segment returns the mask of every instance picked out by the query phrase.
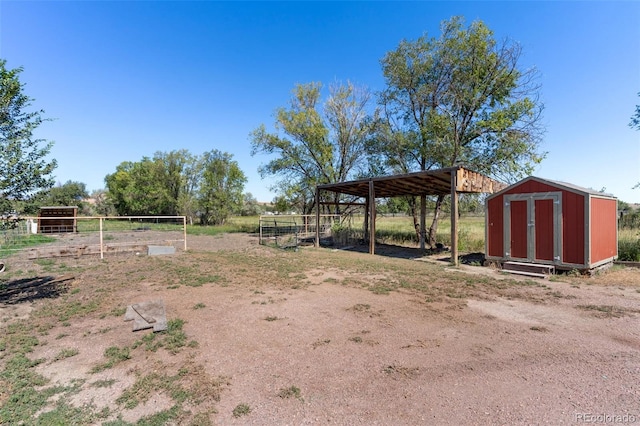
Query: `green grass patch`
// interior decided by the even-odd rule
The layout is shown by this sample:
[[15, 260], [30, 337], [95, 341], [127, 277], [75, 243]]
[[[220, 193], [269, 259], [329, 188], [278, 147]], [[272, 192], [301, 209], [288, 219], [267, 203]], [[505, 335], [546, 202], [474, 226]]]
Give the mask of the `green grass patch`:
[[54, 362], [75, 356], [79, 354], [79, 350], [74, 348], [66, 348], [60, 351], [53, 359]]
[[166, 331], [154, 333], [150, 333], [144, 336], [139, 340], [134, 343], [132, 348], [135, 349], [144, 345], [145, 350], [155, 352], [160, 348], [164, 348], [171, 353], [174, 354], [178, 353], [184, 346], [195, 347], [197, 346], [197, 342], [193, 341], [187, 343], [187, 337], [183, 330], [184, 320], [180, 319], [168, 320], [168, 327]]
[[620, 230], [618, 240], [618, 252], [619, 260], [636, 262], [640, 261], [640, 232], [637, 230]]
[[276, 394], [281, 398], [285, 399], [292, 398], [296, 398], [302, 400], [303, 400], [301, 393], [301, 391], [298, 387], [294, 386], [292, 386], [285, 388], [281, 388], [279, 392]]
[[105, 388], [113, 386], [116, 382], [116, 380], [114, 379], [106, 379], [104, 380], [98, 380], [92, 383], [91, 384], [92, 387], [99, 388]]
[[5, 231], [0, 234], [0, 258], [5, 258], [13, 254], [18, 250], [21, 250], [26, 248], [48, 243], [56, 241], [56, 239], [52, 237], [39, 234], [19, 235], [11, 235], [11, 231]]
[[640, 310], [627, 308], [619, 306], [607, 305], [577, 305], [576, 308], [587, 311], [593, 312], [595, 316], [602, 318], [618, 318], [631, 315], [636, 313], [640, 313]]
[[32, 361], [23, 354], [17, 354], [7, 361], [3, 370], [0, 374], [0, 379], [4, 388], [8, 390], [11, 395], [5, 400], [0, 408], [0, 424], [20, 424], [32, 418], [36, 412], [43, 408], [46, 404], [48, 398], [58, 392], [58, 389], [36, 390], [36, 387], [44, 386], [48, 381], [47, 379], [33, 371], [33, 368], [42, 362], [42, 360]]
[[234, 408], [232, 413], [234, 417], [238, 418], [247, 415], [251, 412], [251, 409], [249, 405], [245, 403], [240, 403], [242, 404], [239, 404]]
[[107, 360], [106, 362], [99, 364], [91, 369], [91, 373], [95, 373], [111, 368], [117, 364], [121, 362], [125, 361], [131, 358], [130, 349], [127, 347], [120, 348], [116, 346], [111, 346], [105, 350], [104, 355]]

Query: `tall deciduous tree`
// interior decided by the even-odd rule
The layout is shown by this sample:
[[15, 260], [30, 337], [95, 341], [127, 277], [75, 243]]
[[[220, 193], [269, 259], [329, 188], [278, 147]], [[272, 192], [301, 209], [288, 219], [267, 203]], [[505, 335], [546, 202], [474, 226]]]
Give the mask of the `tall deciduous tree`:
[[34, 138], [33, 133], [43, 122], [43, 110], [28, 111], [32, 101], [23, 91], [24, 86], [18, 78], [23, 68], [7, 69], [5, 60], [0, 59], [0, 211], [5, 211], [11, 208], [12, 201], [21, 200], [38, 190], [51, 187], [55, 181], [51, 175], [57, 164], [55, 160], [46, 159], [50, 152], [53, 143], [42, 139]]
[[269, 133], [263, 124], [251, 133], [252, 154], [268, 154], [276, 157], [259, 168], [261, 176], [273, 175], [280, 179], [275, 189], [297, 206], [301, 200], [300, 210], [308, 214], [314, 207], [313, 202], [316, 185], [343, 181], [355, 176], [365, 168], [364, 144], [372, 129], [367, 110], [371, 97], [367, 90], [356, 86], [351, 83], [332, 85], [329, 90], [329, 96], [324, 104], [320, 103], [322, 85], [318, 83], [309, 83], [295, 86], [289, 107], [276, 109], [275, 133]]
[[189, 208], [195, 195], [194, 179], [192, 169], [196, 167], [196, 159], [186, 150], [167, 152], [156, 152], [152, 158], [144, 157], [140, 162], [124, 162], [117, 166], [115, 173], [106, 176], [105, 180], [110, 199], [119, 214], [126, 215], [174, 215], [192, 213]]
[[[629, 125], [632, 129], [640, 130], [640, 105], [636, 105], [636, 108], [635, 113], [631, 118]], [[636, 189], [640, 188], [640, 182], [639, 182], [635, 184], [633, 188]], [[638, 96], [640, 96], [640, 93], [638, 93]]]
[[[380, 97], [384, 120], [374, 148], [383, 153], [388, 167], [395, 171], [419, 171], [461, 165], [504, 180], [511, 180], [530, 173], [535, 165], [546, 155], [538, 150], [542, 131], [540, 119], [543, 107], [538, 96], [537, 73], [535, 69], [522, 69], [519, 63], [522, 51], [519, 45], [508, 40], [496, 41], [491, 30], [479, 20], [465, 28], [462, 18], [456, 17], [442, 23], [440, 38], [423, 36], [414, 41], [402, 41], [396, 50], [389, 52], [381, 61], [386, 87]], [[444, 197], [440, 195], [436, 200], [433, 221], [429, 230], [429, 244], [434, 245], [440, 211]], [[424, 206], [421, 223], [424, 232]], [[426, 199], [422, 196], [421, 205], [426, 206]]]
[[105, 177], [109, 198], [119, 215], [185, 215], [191, 224], [193, 217], [198, 216], [202, 225], [223, 223], [231, 212], [239, 211], [242, 204], [242, 193], [246, 178], [230, 154], [214, 150], [199, 156], [194, 156], [186, 150], [155, 153], [153, 158], [144, 157], [140, 162], [124, 162], [117, 166], [116, 172]]
[[218, 225], [224, 224], [227, 218], [235, 211], [239, 211], [242, 206], [244, 185], [246, 181], [246, 177], [230, 154], [221, 152], [217, 150], [213, 150], [202, 155], [202, 175], [197, 197], [198, 201], [200, 224], [205, 225], [213, 224]]
[[43, 190], [35, 194], [25, 203], [24, 208], [25, 213], [32, 214], [37, 214], [41, 206], [77, 206], [82, 214], [89, 214], [88, 204], [84, 201], [89, 195], [86, 189], [86, 184], [81, 182], [69, 180], [63, 184], [59, 184], [49, 189]]

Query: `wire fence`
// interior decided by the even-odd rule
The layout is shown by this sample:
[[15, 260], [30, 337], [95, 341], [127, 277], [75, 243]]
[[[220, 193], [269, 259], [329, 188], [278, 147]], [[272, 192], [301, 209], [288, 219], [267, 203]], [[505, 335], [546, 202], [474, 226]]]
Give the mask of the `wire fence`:
[[150, 245], [173, 246], [177, 249], [187, 250], [186, 227], [186, 220], [184, 216], [121, 216], [117, 217], [26, 217], [4, 220], [0, 233], [0, 260], [19, 253], [27, 253], [29, 258], [93, 255], [99, 255], [102, 259], [106, 254], [133, 251], [146, 251]]
[[[272, 245], [282, 248], [296, 248], [301, 244], [307, 243], [312, 244], [315, 240], [317, 226], [316, 225], [316, 215], [261, 215], [259, 221], [259, 227], [260, 231], [259, 238], [260, 244], [267, 245]], [[341, 219], [341, 215], [320, 215], [319, 234], [321, 238], [326, 238], [331, 236], [331, 230], [333, 226], [340, 223]]]

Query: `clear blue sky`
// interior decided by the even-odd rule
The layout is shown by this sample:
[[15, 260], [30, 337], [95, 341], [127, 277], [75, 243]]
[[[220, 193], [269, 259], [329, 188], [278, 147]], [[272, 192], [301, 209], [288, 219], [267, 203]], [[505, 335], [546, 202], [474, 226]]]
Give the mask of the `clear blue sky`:
[[104, 177], [124, 161], [137, 161], [156, 152], [186, 149], [197, 155], [215, 148], [232, 154], [249, 179], [245, 189], [262, 201], [271, 201], [270, 181], [261, 179], [256, 169], [269, 158], [250, 155], [249, 133], [262, 123], [272, 128], [274, 108], [287, 105], [294, 84], [315, 81], [326, 83], [350, 80], [375, 92], [384, 88], [379, 60], [403, 39], [413, 40], [424, 33], [438, 37], [440, 21], [462, 14], [468, 22], [481, 18], [500, 39], [507, 37], [523, 45], [522, 67], [536, 66], [540, 72], [547, 130], [542, 148], [550, 154], [534, 175], [607, 191], [627, 202], [640, 202], [640, 189], [630, 189], [640, 178], [640, 132], [627, 127], [640, 93], [640, 2], [260, 2], [48, 1], [0, 1], [0, 6], [0, 57], [6, 59], [8, 68], [25, 67], [20, 79], [27, 85], [25, 91], [54, 121], [43, 124], [37, 135], [56, 142], [51, 153], [60, 163], [54, 174], [60, 184], [70, 180], [85, 182], [89, 190], [104, 188]]

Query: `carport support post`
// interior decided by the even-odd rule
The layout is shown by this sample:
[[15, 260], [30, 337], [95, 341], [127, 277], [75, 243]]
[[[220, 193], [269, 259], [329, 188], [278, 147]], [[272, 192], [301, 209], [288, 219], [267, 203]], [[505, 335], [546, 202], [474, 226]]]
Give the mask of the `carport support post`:
[[316, 218], [315, 217], [316, 225], [315, 246], [315, 247], [319, 247], [319, 242], [320, 222], [320, 218], [319, 191], [318, 187], [316, 187], [315, 196]]
[[365, 211], [363, 231], [364, 231], [364, 241], [368, 241], [369, 237], [368, 233], [369, 231], [369, 217], [370, 199], [367, 195], [365, 202]]
[[375, 192], [374, 183], [371, 178], [369, 181], [369, 217], [370, 226], [369, 239], [369, 250], [370, 254], [375, 254], [375, 218], [376, 220]]
[[456, 266], [458, 265], [458, 203], [457, 180], [457, 170], [453, 170], [451, 173], [451, 259], [452, 263]]
[[423, 253], [425, 249], [426, 231], [426, 195], [422, 194], [420, 197], [420, 249]]

